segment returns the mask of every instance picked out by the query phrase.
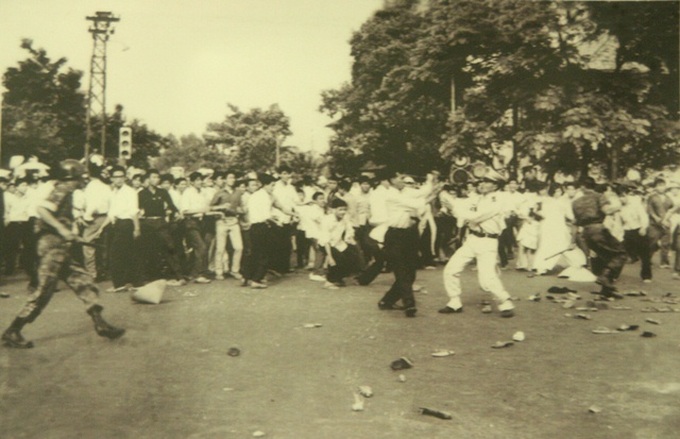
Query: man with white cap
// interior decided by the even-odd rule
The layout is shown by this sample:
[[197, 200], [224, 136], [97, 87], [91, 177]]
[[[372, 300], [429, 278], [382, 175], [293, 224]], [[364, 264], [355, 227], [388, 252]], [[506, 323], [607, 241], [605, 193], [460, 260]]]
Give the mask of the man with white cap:
[[479, 284], [484, 291], [491, 292], [495, 297], [501, 317], [514, 317], [514, 306], [498, 275], [496, 268], [498, 253], [498, 239], [504, 227], [505, 204], [496, 192], [502, 176], [489, 168], [479, 185], [478, 190], [481, 195], [477, 204], [472, 210], [463, 212], [454, 212], [455, 216], [463, 219], [469, 229], [469, 234], [463, 245], [458, 249], [448, 262], [443, 272], [444, 284], [449, 300], [446, 306], [438, 311], [444, 315], [463, 312], [463, 306], [460, 298], [461, 292], [460, 276], [465, 266], [476, 259]]

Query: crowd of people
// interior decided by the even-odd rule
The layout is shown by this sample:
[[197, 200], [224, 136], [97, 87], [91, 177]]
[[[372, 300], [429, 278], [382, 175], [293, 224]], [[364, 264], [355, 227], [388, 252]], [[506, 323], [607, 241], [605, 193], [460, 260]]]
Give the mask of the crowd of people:
[[381, 272], [393, 272], [394, 283], [378, 303], [379, 310], [402, 310], [410, 318], [418, 312], [413, 292], [417, 269], [432, 269], [445, 262], [443, 285], [449, 299], [440, 314], [462, 313], [460, 276], [465, 266], [475, 260], [480, 287], [494, 295], [501, 317], [514, 316], [513, 302], [501, 281], [498, 268], [509, 269], [511, 262], [530, 277], [554, 273], [557, 266], [591, 274], [605, 297], [618, 297], [615, 283], [625, 263], [639, 261], [641, 282], [652, 282], [652, 257], [658, 250], [661, 268], [671, 268], [670, 253], [675, 252], [672, 277], [680, 279], [680, 184], [659, 177], [646, 186], [638, 182], [597, 183], [591, 178], [560, 183], [539, 181], [534, 167], [524, 168], [521, 180], [506, 179], [489, 167], [483, 176], [458, 185], [443, 180], [437, 171], [420, 178], [394, 171], [379, 171], [372, 177], [300, 176], [284, 165], [269, 173], [207, 170], [191, 172], [188, 176], [175, 176], [152, 169], [136, 172], [121, 166], [85, 165], [70, 160], [63, 162], [53, 174], [29, 173], [11, 178], [0, 177], [1, 257], [3, 273], [10, 277], [20, 266], [28, 275], [29, 300], [2, 338], [7, 346], [24, 348], [33, 346], [20, 335], [21, 328], [35, 319], [50, 300], [60, 278], [66, 282], [86, 305], [100, 335], [115, 339], [125, 332], [103, 321], [96, 283], [111, 280], [110, 292], [125, 292], [158, 279], [167, 279], [170, 286], [219, 282], [231, 277], [247, 288], [268, 289], [268, 277], [280, 278], [293, 271], [308, 270], [308, 279], [328, 289], [338, 289], [349, 283], [368, 286]]

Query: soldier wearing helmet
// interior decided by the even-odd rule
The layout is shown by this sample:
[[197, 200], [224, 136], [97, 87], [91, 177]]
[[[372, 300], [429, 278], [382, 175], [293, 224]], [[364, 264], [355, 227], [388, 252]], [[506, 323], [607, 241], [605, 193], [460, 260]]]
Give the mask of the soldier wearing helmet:
[[87, 312], [93, 319], [96, 332], [101, 336], [114, 339], [123, 335], [125, 330], [110, 325], [101, 316], [102, 307], [98, 302], [98, 291], [91, 277], [80, 263], [71, 258], [71, 247], [79, 241], [74, 231], [73, 192], [82, 186], [87, 169], [76, 160], [66, 160], [61, 162], [57, 172], [58, 181], [48, 196], [37, 208], [38, 217], [37, 226], [38, 286], [29, 296], [26, 303], [2, 336], [2, 341], [6, 346], [14, 348], [32, 348], [34, 343], [25, 340], [21, 334], [22, 327], [36, 319], [49, 302], [60, 279], [66, 283], [85, 304]]

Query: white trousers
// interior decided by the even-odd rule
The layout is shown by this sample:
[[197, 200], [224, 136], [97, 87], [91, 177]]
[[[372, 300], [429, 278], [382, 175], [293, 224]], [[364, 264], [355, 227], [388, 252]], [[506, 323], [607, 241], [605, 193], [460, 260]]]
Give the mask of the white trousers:
[[499, 311], [514, 309], [509, 295], [501, 282], [496, 269], [498, 250], [498, 239], [480, 237], [470, 234], [462, 246], [455, 253], [447, 263], [443, 272], [445, 290], [450, 300], [446, 305], [457, 310], [463, 306], [460, 298], [461, 292], [461, 285], [460, 276], [466, 265], [476, 258], [479, 284], [484, 291], [492, 293], [497, 301]]
[[228, 221], [224, 219], [220, 219], [216, 221], [215, 244], [215, 273], [221, 275], [227, 270], [229, 270], [229, 259], [227, 251], [227, 241], [230, 240], [233, 250], [233, 254], [231, 262], [231, 272], [235, 273], [239, 273], [243, 249], [243, 244], [240, 226], [238, 222], [234, 223], [230, 225]]

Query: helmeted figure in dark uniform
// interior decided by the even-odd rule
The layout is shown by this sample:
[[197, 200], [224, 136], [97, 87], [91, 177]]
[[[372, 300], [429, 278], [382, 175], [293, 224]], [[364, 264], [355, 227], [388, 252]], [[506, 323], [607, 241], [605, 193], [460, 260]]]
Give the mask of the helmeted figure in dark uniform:
[[34, 321], [48, 304], [60, 279], [66, 282], [69, 286], [84, 303], [94, 322], [96, 332], [101, 336], [114, 339], [123, 335], [125, 330], [110, 325], [101, 316], [102, 306], [98, 304], [98, 291], [91, 277], [81, 264], [71, 258], [71, 247], [78, 238], [73, 227], [74, 222], [72, 197], [74, 191], [83, 186], [83, 177], [86, 173], [85, 167], [75, 160], [66, 160], [60, 163], [59, 181], [43, 204], [38, 207], [39, 220], [37, 225], [38, 235], [37, 239], [38, 273], [38, 287], [29, 297], [26, 303], [9, 327], [2, 335], [2, 341], [6, 346], [14, 348], [33, 348], [33, 343], [24, 339], [20, 332], [25, 325]]
[[600, 294], [605, 297], [620, 297], [616, 292], [613, 282], [620, 274], [626, 261], [627, 255], [623, 243], [617, 240], [603, 224], [605, 217], [619, 210], [621, 206], [613, 204], [602, 194], [595, 191], [595, 181], [591, 178], [587, 178], [583, 185], [583, 196], [573, 201], [572, 205], [576, 223], [582, 230], [581, 235], [590, 250], [596, 252], [598, 262], [591, 265], [601, 267], [596, 282], [602, 286]]

